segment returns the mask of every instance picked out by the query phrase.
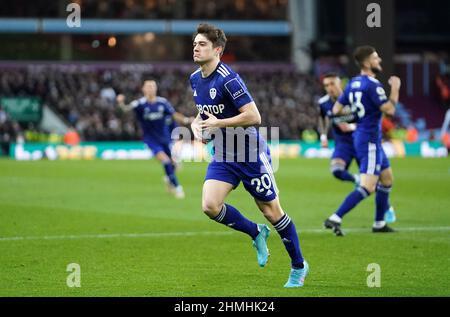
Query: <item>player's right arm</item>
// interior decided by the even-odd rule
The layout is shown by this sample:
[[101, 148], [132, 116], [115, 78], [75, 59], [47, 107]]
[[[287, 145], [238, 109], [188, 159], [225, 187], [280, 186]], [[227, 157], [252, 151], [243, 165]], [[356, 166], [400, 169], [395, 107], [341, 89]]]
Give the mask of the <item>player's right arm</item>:
[[338, 101], [336, 101], [332, 109], [333, 116], [334, 115], [343, 115], [343, 113], [344, 105], [342, 104]]
[[138, 104], [138, 102], [136, 100], [132, 102], [129, 104], [125, 104], [125, 97], [123, 94], [119, 94], [116, 98], [117, 103], [120, 108], [124, 111], [127, 112], [133, 110]]
[[[347, 124], [356, 122], [358, 117], [356, 112], [352, 112], [349, 107], [345, 107], [341, 102], [337, 101], [336, 101], [333, 107], [332, 112], [333, 113], [331, 117], [330, 118], [333, 123], [339, 126], [343, 123]], [[343, 129], [341, 127], [342, 132], [348, 132]]]
[[200, 125], [200, 124], [202, 120], [199, 112], [196, 117], [194, 119], [191, 124], [191, 128], [195, 138], [198, 140], [202, 140], [202, 129]]
[[391, 87], [391, 91], [390, 93], [389, 100], [380, 106], [380, 110], [384, 113], [391, 116], [395, 114], [395, 106], [398, 102], [399, 98], [399, 92], [401, 84], [401, 81], [399, 77], [395, 76], [391, 76], [388, 82]]
[[348, 113], [349, 112], [345, 112], [344, 109], [345, 105], [350, 105], [348, 97], [350, 89], [350, 84], [347, 84], [347, 85], [344, 90], [344, 91], [338, 98], [333, 106], [332, 111], [333, 115], [336, 116], [343, 115], [347, 115]]
[[201, 127], [205, 129], [223, 128], [230, 127], [247, 127], [256, 125], [261, 124], [261, 117], [258, 109], [255, 103], [252, 101], [240, 107], [238, 110], [240, 113], [233, 117], [221, 119], [217, 119], [215, 116], [208, 112], [204, 112], [209, 118], [201, 123]]
[[[357, 112], [352, 112], [351, 107], [347, 107], [344, 105], [350, 105], [349, 95], [351, 91], [351, 84], [349, 83], [346, 87], [343, 93], [339, 96], [332, 109], [332, 115], [330, 118], [333, 123], [339, 126], [342, 123], [352, 123], [358, 121], [358, 116]], [[343, 132], [348, 132], [343, 129], [340, 127]]]
[[318, 123], [318, 129], [320, 136], [321, 147], [328, 147], [328, 142], [327, 135], [329, 128], [330, 125], [330, 121], [327, 116], [323, 116], [323, 114], [321, 113], [319, 114]]

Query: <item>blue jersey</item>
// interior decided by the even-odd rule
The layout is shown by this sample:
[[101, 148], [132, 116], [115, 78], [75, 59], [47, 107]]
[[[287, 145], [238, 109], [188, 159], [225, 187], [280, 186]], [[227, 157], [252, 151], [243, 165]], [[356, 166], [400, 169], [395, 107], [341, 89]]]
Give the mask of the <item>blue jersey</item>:
[[337, 100], [343, 105], [349, 105], [352, 107], [352, 111], [357, 112], [358, 117], [357, 128], [354, 134], [355, 138], [362, 139], [372, 142], [381, 142], [381, 123], [382, 113], [380, 108], [388, 99], [384, 90], [380, 82], [374, 78], [366, 75], [362, 75], [352, 78], [351, 80], [347, 85], [343, 93]]
[[[240, 114], [239, 108], [253, 101], [253, 99], [244, 83], [238, 74], [233, 71], [230, 67], [220, 61], [216, 69], [207, 77], [203, 79], [200, 69], [194, 72], [190, 77], [190, 81], [193, 92], [193, 97], [202, 120], [208, 119], [208, 117], [204, 112], [206, 111], [221, 119], [231, 118]], [[230, 158], [236, 159], [236, 157], [245, 155], [246, 159], [251, 151], [264, 151], [265, 142], [258, 132], [255, 127], [247, 127], [244, 133], [243, 129], [232, 130], [233, 136], [230, 133], [230, 129], [224, 128], [217, 132], [221, 134], [222, 138], [214, 138], [215, 159], [217, 159], [219, 155], [223, 155], [222, 159], [227, 160]], [[235, 137], [240, 134], [244, 136], [245, 142], [244, 146], [239, 146], [239, 142], [235, 142], [234, 147], [226, 146], [226, 138]], [[224, 143], [219, 144], [220, 140]]]
[[[331, 118], [333, 113], [332, 114], [332, 109], [334, 105], [334, 101], [331, 99], [329, 95], [326, 95], [321, 98], [318, 101], [320, 109], [320, 113], [322, 117], [323, 118], [327, 117]], [[344, 132], [334, 123], [332, 123], [332, 131], [333, 137], [336, 143], [341, 142], [352, 143], [353, 141], [353, 137], [352, 139], [353, 132]]]
[[172, 132], [176, 127], [177, 129], [178, 125], [174, 119], [173, 116], [167, 116], [166, 119], [166, 125], [167, 125], [170, 132]]
[[171, 142], [171, 131], [169, 127], [171, 122], [170, 118], [171, 118], [175, 111], [171, 104], [165, 98], [157, 97], [155, 102], [151, 103], [144, 97], [134, 101], [131, 104], [143, 131], [143, 137], [145, 141], [157, 142], [163, 144], [167, 144]]

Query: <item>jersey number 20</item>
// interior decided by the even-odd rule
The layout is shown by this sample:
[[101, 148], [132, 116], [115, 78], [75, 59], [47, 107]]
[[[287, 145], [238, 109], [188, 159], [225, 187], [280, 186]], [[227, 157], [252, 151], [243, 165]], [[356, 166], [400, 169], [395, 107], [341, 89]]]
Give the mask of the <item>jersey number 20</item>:
[[[271, 180], [268, 174], [264, 174], [261, 178], [262, 179], [257, 178], [253, 178], [251, 181], [251, 185], [254, 186], [256, 185], [256, 191], [259, 193], [261, 193], [265, 191], [265, 190], [269, 190], [271, 188], [272, 184]], [[261, 188], [261, 184], [262, 186], [264, 188]]]
[[351, 108], [352, 112], [356, 112], [358, 117], [359, 118], [365, 117], [364, 116], [365, 114], [365, 110], [364, 106], [361, 101], [363, 93], [359, 91], [355, 92], [350, 92], [349, 95], [349, 99], [351, 106]]

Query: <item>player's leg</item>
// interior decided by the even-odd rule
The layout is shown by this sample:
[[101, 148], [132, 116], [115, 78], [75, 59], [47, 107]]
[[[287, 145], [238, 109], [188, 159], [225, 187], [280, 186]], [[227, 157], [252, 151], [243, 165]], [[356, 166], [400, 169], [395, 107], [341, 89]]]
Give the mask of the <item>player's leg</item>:
[[280, 205], [278, 197], [271, 201], [262, 201], [255, 198], [255, 201], [258, 207], [261, 211], [266, 219], [274, 226], [281, 238], [291, 259], [293, 269], [294, 268], [303, 268], [303, 259], [298, 238], [296, 229], [294, 224], [290, 217], [283, 211]]
[[378, 176], [374, 175], [364, 174], [360, 174], [360, 185], [346, 197], [335, 213], [330, 216], [327, 220], [325, 220], [324, 226], [329, 229], [333, 229], [333, 232], [338, 236], [344, 236], [340, 226], [342, 222], [342, 218], [357, 205], [375, 191], [375, 187], [378, 180]]
[[162, 165], [164, 169], [166, 175], [165, 176], [165, 180], [169, 187], [173, 188], [173, 192], [177, 194], [177, 191], [182, 192], [182, 188], [179, 183], [175, 173], [175, 168], [173, 164], [171, 159], [164, 150], [161, 150], [157, 152], [155, 156]]
[[180, 142], [170, 143], [168, 146], [169, 155], [172, 161], [173, 166], [174, 164], [175, 173], [181, 170], [182, 164], [181, 156], [182, 146], [182, 141], [178, 141]]
[[348, 144], [341, 142], [343, 143], [336, 143], [336, 147], [334, 151], [332, 156], [330, 169], [334, 177], [342, 181], [352, 182], [355, 183], [356, 181], [355, 176], [349, 173], [348, 169], [352, 160], [353, 154], [353, 144]]
[[[277, 196], [278, 190], [273, 173], [269, 148], [265, 151], [261, 152], [257, 158], [256, 162], [250, 162], [242, 165], [239, 171], [245, 189], [253, 196], [258, 207], [269, 222], [272, 224], [279, 234], [291, 259], [292, 267], [290, 278], [284, 287], [298, 287], [303, 286], [304, 279], [308, 271], [308, 265], [304, 260], [301, 253], [299, 241], [294, 223], [282, 209]], [[262, 239], [259, 234], [255, 241], [255, 243]], [[264, 224], [259, 226], [264, 226], [268, 229]]]
[[349, 173], [346, 167], [346, 164], [344, 160], [340, 158], [336, 158], [331, 160], [330, 169], [334, 177], [342, 181], [356, 182], [355, 181], [355, 179], [353, 175]]
[[333, 155], [331, 158], [330, 170], [334, 177], [342, 181], [346, 182], [350, 182], [355, 183], [355, 177], [347, 171], [351, 161], [351, 158], [347, 158], [351, 155], [345, 153], [344, 145], [340, 145], [336, 144], [336, 148], [334, 150]]
[[151, 140], [144, 140], [145, 143], [153, 153], [155, 157], [163, 166], [167, 179], [171, 186], [175, 188], [179, 185], [178, 181], [175, 175], [175, 170], [172, 162], [169, 145], [162, 144]]
[[376, 198], [375, 199], [376, 204], [375, 221], [373, 225], [373, 232], [393, 232], [393, 229], [387, 226], [385, 219], [386, 214], [390, 208], [389, 195], [391, 190], [392, 184], [392, 171], [391, 167], [381, 171], [380, 180], [377, 186]]
[[359, 173], [361, 164], [360, 159], [357, 155], [355, 150], [353, 146], [353, 151], [351, 157], [351, 159], [355, 161], [358, 167], [358, 173], [353, 175], [355, 178], [355, 187], [360, 186], [361, 182], [361, 178]]
[[224, 201], [228, 194], [233, 190], [234, 186], [227, 182], [211, 179], [206, 179], [203, 185], [202, 194], [202, 209], [205, 214], [210, 218], [216, 220], [219, 215], [223, 209]]
[[373, 227], [373, 232], [393, 232], [394, 230], [386, 225], [386, 215], [390, 223], [391, 222], [395, 221], [395, 214], [390, 204], [389, 198], [393, 182], [393, 174], [388, 160], [383, 150], [381, 153], [382, 159], [382, 169], [377, 187], [376, 197], [375, 200], [376, 204], [375, 221]]
[[174, 159], [172, 156], [171, 145], [169, 144], [164, 144], [162, 147], [164, 154], [166, 154], [166, 157], [163, 157], [164, 161], [168, 163], [167, 159], [168, 160], [170, 160], [171, 168], [171, 172], [173, 169], [173, 176], [168, 178], [171, 180], [170, 181], [172, 184], [179, 183], [177, 178], [176, 175], [176, 166], [174, 160]]
[[337, 236], [343, 236], [343, 233], [340, 227], [344, 216], [357, 205], [375, 191], [379, 176], [377, 170], [376, 166], [380, 164], [380, 158], [377, 158], [377, 148], [375, 144], [371, 143], [365, 143], [360, 146], [360, 153], [357, 155], [360, 162], [360, 185], [346, 197], [335, 213], [325, 220], [324, 224], [325, 228], [332, 229]]
[[174, 194], [176, 198], [184, 198], [184, 193], [182, 187], [179, 185], [178, 180], [175, 174], [175, 169], [172, 163], [172, 159], [171, 158], [169, 145], [165, 145], [158, 142], [155, 142], [151, 140], [144, 140], [144, 142], [154, 154], [155, 158], [161, 163], [165, 172], [164, 181], [166, 184], [170, 193]]
[[288, 281], [285, 285], [285, 287], [301, 287], [309, 270], [308, 264], [304, 259], [301, 250], [296, 228], [292, 220], [282, 209], [278, 196], [276, 198], [270, 201], [262, 201], [255, 198], [255, 202], [265, 217], [274, 227], [277, 231], [291, 259], [291, 265], [292, 269]]
[[171, 144], [164, 144], [162, 148], [164, 152], [170, 160], [171, 162], [172, 167], [171, 168], [171, 172], [173, 169], [173, 173], [171, 177], [166, 176], [170, 184], [171, 185], [175, 186], [174, 189], [174, 194], [176, 198], [184, 198], [185, 196], [184, 192], [183, 187], [179, 184], [176, 186], [172, 184], [176, 183], [174, 182], [179, 183], [179, 182], [176, 176], [177, 167], [173, 158], [172, 153]]
[[203, 186], [202, 199], [202, 209], [207, 216], [212, 219], [235, 230], [243, 232], [247, 234], [254, 240], [259, 233], [259, 229], [256, 223], [253, 222], [244, 217], [236, 208], [228, 204], [224, 203], [224, 201], [228, 194], [239, 184], [239, 180], [236, 176], [231, 174], [221, 163], [212, 162], [208, 167], [206, 178]]

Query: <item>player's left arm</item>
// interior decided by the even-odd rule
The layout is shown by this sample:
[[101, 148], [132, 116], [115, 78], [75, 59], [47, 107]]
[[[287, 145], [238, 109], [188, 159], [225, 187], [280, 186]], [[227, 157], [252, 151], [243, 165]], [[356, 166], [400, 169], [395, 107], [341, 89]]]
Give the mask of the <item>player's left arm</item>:
[[388, 82], [391, 87], [391, 91], [390, 93], [389, 100], [380, 106], [380, 110], [387, 115], [393, 116], [395, 113], [395, 107], [398, 102], [399, 98], [399, 92], [401, 84], [401, 81], [399, 77], [395, 76], [391, 76]]
[[332, 111], [333, 115], [336, 116], [349, 114], [346, 112], [344, 110], [345, 105], [347, 105], [349, 104], [348, 95], [350, 87], [349, 83], [344, 90], [344, 91], [338, 98], [333, 106]]
[[358, 118], [357, 113], [353, 112], [348, 108], [350, 107], [346, 107], [338, 101], [337, 101], [333, 107], [333, 113], [330, 117], [331, 121], [339, 127], [341, 131], [346, 132], [347, 132], [353, 131], [353, 123], [355, 123], [356, 122]]
[[165, 107], [166, 108], [165, 110], [166, 114], [171, 115], [172, 117], [178, 124], [185, 125], [191, 124], [194, 120], [194, 118], [192, 117], [187, 117], [185, 116], [181, 113], [176, 111], [170, 102], [166, 100]]
[[192, 123], [194, 121], [194, 117], [189, 117], [185, 116], [182, 114], [178, 112], [174, 112], [172, 115], [173, 119], [178, 123], [183, 125], [187, 125]]
[[337, 100], [333, 106], [332, 111], [333, 115], [343, 115], [343, 113], [344, 105], [342, 104], [338, 101]]
[[345, 122], [337, 124], [337, 125], [341, 131], [345, 133], [347, 132], [351, 132], [356, 130], [356, 124], [354, 123], [350, 123]]
[[251, 102], [246, 104], [238, 109], [240, 114], [230, 118], [222, 119], [218, 119], [212, 114], [206, 111], [204, 112], [208, 117], [208, 119], [201, 122], [201, 126], [203, 129], [214, 128], [237, 127], [246, 127], [261, 124], [261, 117], [258, 109], [256, 106], [255, 102]]
[[127, 105], [125, 102], [125, 97], [123, 94], [119, 94], [116, 98], [116, 101], [120, 109], [122, 109], [122, 111], [127, 112], [132, 110], [139, 106], [139, 104], [136, 100]]
[[329, 118], [325, 114], [319, 104], [319, 113], [320, 111], [318, 118], [318, 131], [320, 135], [321, 148], [322, 147], [328, 147], [328, 141], [327, 134], [330, 126], [330, 122]]
[[[339, 126], [340, 129], [344, 132], [348, 132], [352, 131], [353, 127], [349, 129], [347, 124], [353, 123], [357, 121], [358, 119], [357, 113], [351, 111], [351, 107], [344, 106], [351, 104], [348, 97], [350, 92], [350, 84], [348, 84], [345, 89], [343, 93], [339, 96], [332, 109], [332, 115], [330, 118], [333, 123]], [[345, 125], [340, 125], [343, 124]]]

